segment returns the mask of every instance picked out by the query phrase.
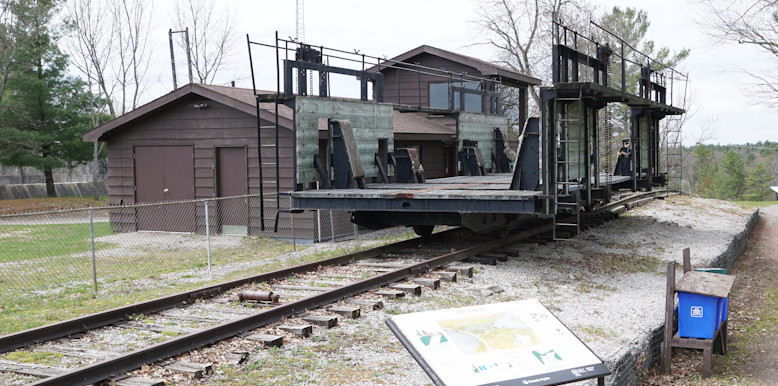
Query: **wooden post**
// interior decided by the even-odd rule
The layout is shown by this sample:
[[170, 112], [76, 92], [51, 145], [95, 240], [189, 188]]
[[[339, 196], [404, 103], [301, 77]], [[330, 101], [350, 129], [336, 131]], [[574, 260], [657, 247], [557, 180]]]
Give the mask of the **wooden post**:
[[691, 270], [690, 257], [690, 248], [688, 247], [683, 250], [683, 267], [684, 273], [688, 272]]
[[671, 342], [673, 334], [673, 315], [675, 292], [675, 276], [676, 262], [670, 261], [667, 266], [666, 306], [665, 315], [664, 338], [662, 349], [662, 365], [664, 373], [670, 373], [671, 369], [671, 361], [672, 349]]

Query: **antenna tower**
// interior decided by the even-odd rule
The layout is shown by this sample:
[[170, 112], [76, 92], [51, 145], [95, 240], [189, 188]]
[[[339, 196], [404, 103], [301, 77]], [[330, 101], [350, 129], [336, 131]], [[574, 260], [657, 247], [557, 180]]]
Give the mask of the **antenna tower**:
[[304, 42], [305, 38], [304, 17], [304, 0], [296, 0], [296, 34], [295, 39], [299, 42]]

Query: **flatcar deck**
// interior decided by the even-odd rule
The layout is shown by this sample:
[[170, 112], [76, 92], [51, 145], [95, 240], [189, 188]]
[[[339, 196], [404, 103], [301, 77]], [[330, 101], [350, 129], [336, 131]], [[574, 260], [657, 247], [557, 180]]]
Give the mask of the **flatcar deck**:
[[368, 184], [367, 189], [326, 189], [292, 192], [293, 207], [297, 209], [339, 209], [357, 211], [444, 212], [453, 213], [511, 213], [530, 214], [535, 212], [535, 201], [543, 193], [539, 191], [510, 190], [511, 174], [497, 174], [486, 176], [461, 176], [427, 180], [426, 183], [412, 184]]
[[[496, 213], [533, 214], [536, 210], [535, 202], [542, 195], [542, 191], [516, 190], [509, 190], [512, 176], [509, 172], [484, 176], [462, 176], [433, 179], [428, 180], [424, 183], [385, 183], [368, 184], [366, 189], [324, 189], [292, 192], [293, 209], [312, 209], [362, 211], [436, 212], [447, 213]], [[630, 176], [610, 176], [613, 185], [631, 180]], [[569, 190], [573, 191], [581, 187], [574, 184]], [[604, 183], [606, 175], [600, 174], [600, 180]]]

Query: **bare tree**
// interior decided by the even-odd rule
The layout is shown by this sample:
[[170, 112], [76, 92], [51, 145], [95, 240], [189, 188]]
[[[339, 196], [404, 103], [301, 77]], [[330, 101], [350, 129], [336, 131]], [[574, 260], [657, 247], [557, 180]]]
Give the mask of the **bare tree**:
[[12, 7], [16, 5], [17, 0], [0, 0], [0, 100], [3, 97], [7, 82], [11, 74], [13, 65], [16, 60], [21, 41], [25, 38], [24, 34], [20, 33], [19, 22], [12, 11]]
[[[150, 57], [146, 49], [146, 44], [151, 18], [151, 10], [146, 8], [141, 1], [125, 0], [71, 0], [65, 4], [65, 18], [70, 34], [65, 45], [69, 53], [70, 63], [86, 77], [90, 99], [93, 103], [91, 111], [92, 125], [96, 127], [102, 124], [107, 114], [111, 117], [123, 114], [136, 107], [143, 91], [143, 83]], [[93, 148], [92, 175], [95, 199], [98, 199], [97, 179], [98, 161], [103, 145], [95, 141]]]
[[[551, 69], [549, 50], [551, 39], [552, 17], [563, 18], [570, 23], [580, 24], [579, 21], [586, 17], [587, 24], [590, 13], [594, 10], [583, 0], [531, 0], [527, 1], [507, 0], [487, 0], [477, 12], [478, 20], [473, 21], [488, 35], [484, 44], [491, 46], [497, 50], [497, 63], [527, 75], [542, 79], [548, 79]], [[540, 104], [539, 90], [531, 87], [530, 92], [536, 110]]]
[[147, 46], [152, 17], [151, 2], [139, 0], [69, 0], [65, 7], [65, 18], [70, 28], [69, 40], [66, 44], [71, 64], [86, 76], [98, 90], [95, 94], [104, 96], [111, 115], [116, 116], [124, 114], [137, 107], [146, 86], [145, 79], [151, 57], [151, 53]]
[[182, 30], [189, 28], [190, 34], [190, 47], [186, 47], [186, 43], [181, 40], [178, 45], [185, 50], [191, 49], [191, 56], [196, 82], [208, 84], [213, 83], [218, 72], [226, 65], [230, 65], [238, 47], [238, 41], [236, 35], [234, 14], [222, 3], [211, 0], [178, 0], [175, 6], [174, 21], [175, 29]]
[[136, 108], [145, 88], [144, 79], [149, 66], [151, 52], [147, 48], [148, 36], [151, 24], [153, 10], [150, 2], [139, 0], [109, 0], [112, 8], [113, 24], [118, 46], [115, 51], [118, 61], [114, 63], [113, 71], [115, 72], [120, 94], [120, 104], [121, 108], [119, 114], [123, 114]]
[[98, 87], [97, 95], [104, 95], [106, 104], [110, 114], [115, 117], [116, 113], [112, 99], [117, 83], [115, 78], [111, 72], [110, 60], [117, 45], [112, 31], [113, 25], [111, 19], [103, 16], [110, 13], [109, 5], [100, 0], [70, 0], [65, 7], [65, 15], [70, 34], [66, 44], [66, 48], [69, 54], [70, 63], [85, 76], [90, 87], [90, 92], [94, 93], [92, 86]]
[[758, 92], [764, 97], [761, 102], [773, 107], [778, 105], [778, 69], [774, 64], [778, 56], [778, 3], [774, 0], [698, 0], [698, 4], [704, 9], [704, 16], [699, 22], [708, 34], [719, 43], [734, 43], [755, 45], [764, 53], [773, 57], [773, 68], [758, 71], [744, 68], [743, 72], [747, 73], [755, 80]]

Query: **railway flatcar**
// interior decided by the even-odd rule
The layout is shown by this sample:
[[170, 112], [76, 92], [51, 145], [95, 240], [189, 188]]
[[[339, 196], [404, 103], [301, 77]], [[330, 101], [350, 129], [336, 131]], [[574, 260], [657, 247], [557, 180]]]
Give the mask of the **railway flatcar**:
[[[355, 224], [371, 229], [397, 225], [411, 226], [420, 235], [429, 235], [437, 224], [463, 226], [479, 233], [503, 230], [540, 217], [553, 220], [555, 233], [564, 229], [575, 235], [580, 226], [579, 214], [608, 201], [612, 192], [619, 189], [646, 190], [669, 183], [674, 171], [670, 156], [681, 144], [661, 137], [663, 118], [685, 113], [677, 101], [685, 76], [631, 48], [629, 57], [624, 55], [626, 43], [615, 35], [606, 35], [611, 43], [600, 43], [556, 23], [552, 53], [553, 78], [550, 86], [540, 88], [539, 117], [527, 118], [527, 89], [541, 84], [539, 80], [459, 54], [423, 46], [390, 60], [358, 54], [362, 70], [331, 66], [325, 58], [336, 55], [342, 59], [346, 52], [293, 43], [295, 57], [283, 60], [284, 89], [272, 94], [256, 93], [258, 106], [270, 101], [293, 111], [295, 146], [294, 174], [296, 191], [290, 192], [293, 210], [346, 210]], [[434, 122], [446, 136], [437, 143], [409, 143], [400, 137], [408, 122]], [[346, 74], [360, 81], [361, 99], [333, 98], [329, 93], [329, 74]], [[507, 133], [513, 128], [500, 103], [505, 92], [512, 88], [519, 97], [518, 109], [508, 113], [519, 118], [520, 134], [517, 143], [509, 141]], [[614, 110], [629, 117], [628, 136], [617, 153], [613, 139], [615, 130]], [[318, 96], [308, 95], [309, 75], [318, 74]], [[628, 70], [641, 74], [636, 84], [628, 84]], [[275, 49], [285, 50], [291, 42], [276, 40]], [[376, 63], [367, 69], [366, 60], [373, 59]]]

